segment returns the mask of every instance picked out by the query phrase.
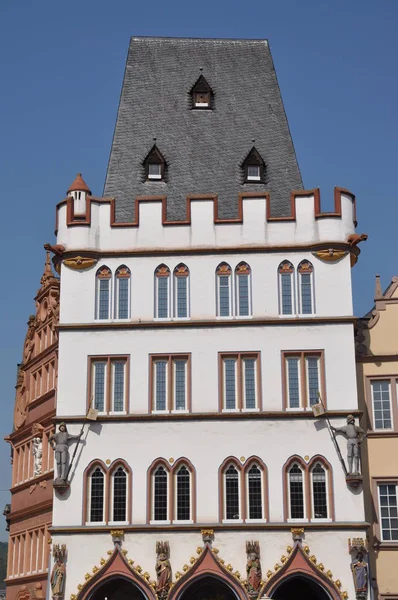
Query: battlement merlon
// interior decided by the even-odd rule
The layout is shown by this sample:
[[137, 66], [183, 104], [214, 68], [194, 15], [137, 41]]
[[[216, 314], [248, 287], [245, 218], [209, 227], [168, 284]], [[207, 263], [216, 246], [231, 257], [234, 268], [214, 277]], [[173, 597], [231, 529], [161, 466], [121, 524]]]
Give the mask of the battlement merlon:
[[241, 247], [277, 247], [326, 243], [345, 243], [348, 237], [354, 233], [356, 225], [356, 197], [346, 189], [335, 187], [334, 192], [334, 213], [321, 213], [320, 194], [319, 189], [291, 192], [291, 212], [290, 216], [270, 217], [270, 194], [240, 193], [238, 200], [238, 216], [233, 219], [219, 219], [218, 214], [218, 200], [216, 195], [192, 195], [187, 197], [186, 219], [182, 221], [167, 221], [167, 196], [146, 196], [135, 198], [135, 220], [127, 223], [115, 221], [115, 200], [111, 198], [101, 198], [85, 194], [83, 201], [70, 195], [57, 205], [57, 222], [56, 226], [57, 244], [64, 246], [66, 251], [87, 250], [100, 252], [113, 251], [167, 249], [197, 248], [201, 249]]

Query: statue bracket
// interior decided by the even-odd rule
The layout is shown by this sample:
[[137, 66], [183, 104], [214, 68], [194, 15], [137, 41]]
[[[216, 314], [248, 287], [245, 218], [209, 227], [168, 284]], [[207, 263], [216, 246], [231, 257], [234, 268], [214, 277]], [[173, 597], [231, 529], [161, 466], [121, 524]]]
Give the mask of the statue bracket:
[[60, 478], [56, 478], [53, 482], [53, 487], [56, 492], [61, 495], [64, 495], [70, 487], [70, 483], [66, 480]]
[[348, 487], [355, 489], [362, 485], [363, 480], [363, 476], [361, 474], [353, 473], [347, 473], [346, 476], [346, 482]]

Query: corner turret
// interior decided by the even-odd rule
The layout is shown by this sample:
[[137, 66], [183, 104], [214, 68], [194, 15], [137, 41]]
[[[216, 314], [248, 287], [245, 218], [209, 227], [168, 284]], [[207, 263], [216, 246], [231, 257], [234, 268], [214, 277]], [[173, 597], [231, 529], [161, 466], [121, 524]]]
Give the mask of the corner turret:
[[67, 191], [67, 196], [72, 197], [74, 201], [74, 215], [86, 215], [86, 198], [87, 194], [91, 196], [91, 191], [85, 182], [83, 178], [81, 173], [78, 173], [75, 179]]

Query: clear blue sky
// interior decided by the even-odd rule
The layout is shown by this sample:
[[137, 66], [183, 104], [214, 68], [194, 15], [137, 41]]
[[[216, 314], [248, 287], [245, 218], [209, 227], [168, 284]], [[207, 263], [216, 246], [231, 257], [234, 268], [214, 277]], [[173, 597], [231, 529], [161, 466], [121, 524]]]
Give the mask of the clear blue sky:
[[[383, 288], [397, 271], [397, 99], [398, 95], [396, 25], [398, 21], [398, 1], [394, 0], [265, 0], [250, 4], [239, 0], [162, 1], [112, 0], [1, 0], [0, 7], [0, 119], [0, 174], [3, 231], [0, 240], [3, 269], [1, 303], [0, 438], [11, 431], [16, 365], [20, 360], [28, 315], [34, 312], [33, 298], [38, 287], [44, 261], [43, 243], [53, 241], [55, 206], [79, 170], [95, 194], [102, 193], [130, 35], [261, 38], [269, 40], [304, 182], [306, 189], [320, 186], [324, 209], [331, 209], [334, 185], [346, 187], [357, 195], [358, 231], [370, 234], [353, 273], [355, 313], [360, 316], [372, 306], [375, 273], [381, 273]], [[0, 446], [1, 490], [10, 486], [9, 447], [3, 442]], [[0, 509], [10, 496], [0, 491]], [[0, 539], [4, 539], [3, 525], [0, 521]]]

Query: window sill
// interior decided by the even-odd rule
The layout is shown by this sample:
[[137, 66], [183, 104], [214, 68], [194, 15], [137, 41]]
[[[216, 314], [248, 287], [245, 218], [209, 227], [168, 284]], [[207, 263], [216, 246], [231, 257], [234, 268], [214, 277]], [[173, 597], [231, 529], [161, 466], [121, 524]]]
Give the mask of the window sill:
[[265, 523], [268, 521], [265, 519], [245, 519], [245, 523]]
[[88, 526], [102, 526], [106, 525], [106, 522], [104, 521], [100, 521], [102, 522], [85, 522], [85, 525]]
[[120, 416], [127, 415], [127, 411], [123, 410], [124, 411], [109, 411], [108, 415], [113, 416]]
[[110, 521], [109, 520], [108, 525], [113, 526], [129, 525], [130, 524], [129, 521]]
[[310, 521], [312, 523], [331, 523], [332, 521], [332, 519], [330, 518], [311, 518]]
[[229, 409], [223, 408], [222, 411], [222, 413], [237, 413], [241, 412], [240, 409]]
[[243, 408], [242, 407], [241, 412], [247, 413], [256, 412], [260, 412], [260, 409], [258, 408]]
[[169, 410], [170, 414], [189, 414], [189, 410], [185, 409], [175, 409], [170, 411]]
[[230, 524], [234, 523], [235, 525], [236, 523], [241, 524], [243, 523], [243, 519], [224, 519], [223, 518], [222, 523]]
[[175, 524], [192, 524], [195, 522], [192, 520], [173, 520], [172, 523]]
[[171, 523], [171, 521], [169, 520], [150, 520], [149, 523], [151, 525], [170, 525]]
[[287, 523], [307, 523], [310, 521], [307, 518], [297, 519], [288, 518], [287, 521]]
[[290, 408], [288, 407], [284, 410], [287, 412], [305, 412], [306, 409], [303, 407], [298, 407]]

